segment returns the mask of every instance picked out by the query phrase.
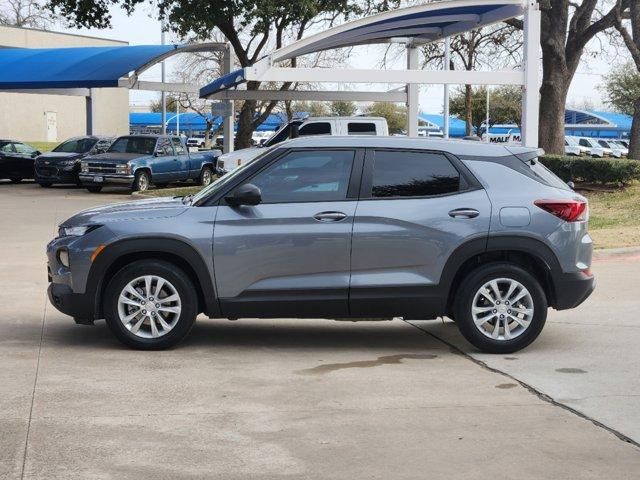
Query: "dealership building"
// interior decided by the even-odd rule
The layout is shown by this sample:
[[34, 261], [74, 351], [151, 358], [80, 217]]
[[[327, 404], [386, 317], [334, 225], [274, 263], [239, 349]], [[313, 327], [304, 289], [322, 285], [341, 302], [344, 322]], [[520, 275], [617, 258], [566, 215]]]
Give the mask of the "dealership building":
[[[58, 142], [73, 136], [86, 134], [87, 128], [87, 102], [84, 96], [33, 93], [0, 92], [0, 138], [10, 138], [28, 141], [41, 141]], [[0, 26], [0, 48], [51, 48], [101, 46], [125, 46], [129, 43], [94, 37], [23, 28]], [[113, 135], [121, 135], [129, 132], [129, 91], [124, 88], [101, 88], [95, 90], [95, 108], [101, 113], [95, 116], [93, 129], [96, 134]]]

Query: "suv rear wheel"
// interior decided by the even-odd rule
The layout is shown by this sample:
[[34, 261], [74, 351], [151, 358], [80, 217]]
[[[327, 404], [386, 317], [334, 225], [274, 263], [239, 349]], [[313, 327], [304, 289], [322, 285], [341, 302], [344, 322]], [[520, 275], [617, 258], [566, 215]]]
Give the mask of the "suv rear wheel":
[[537, 338], [545, 324], [548, 306], [546, 296], [542, 287], [537, 279], [521, 267], [513, 264], [505, 263], [491, 263], [477, 268], [462, 282], [457, 291], [454, 308], [456, 323], [464, 337], [477, 348], [488, 353], [511, 353], [526, 347]]
[[110, 329], [119, 340], [128, 346], [138, 349], [153, 350], [170, 348], [180, 342], [190, 331], [197, 315], [197, 298], [194, 286], [190, 279], [182, 270], [167, 262], [156, 260], [141, 260], [132, 263], [119, 270], [108, 284], [104, 299], [104, 310], [107, 323]]

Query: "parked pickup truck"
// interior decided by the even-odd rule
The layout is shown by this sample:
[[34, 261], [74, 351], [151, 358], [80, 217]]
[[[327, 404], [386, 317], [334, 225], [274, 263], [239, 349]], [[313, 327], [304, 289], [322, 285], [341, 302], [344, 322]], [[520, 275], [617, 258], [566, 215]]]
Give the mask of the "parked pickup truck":
[[293, 129], [297, 129], [299, 136], [350, 136], [354, 135], [379, 136], [389, 136], [387, 120], [382, 117], [308, 117], [304, 119], [293, 120], [283, 126], [268, 139], [255, 147], [243, 149], [221, 155], [217, 163], [217, 170], [219, 174], [225, 174], [254, 159], [264, 153], [264, 147], [271, 147], [288, 139]]
[[217, 150], [200, 153], [190, 153], [181, 137], [154, 135], [130, 135], [117, 138], [105, 153], [86, 157], [81, 164], [80, 182], [91, 192], [99, 192], [104, 185], [114, 184], [126, 186], [135, 191], [146, 191], [152, 183], [159, 187], [174, 181], [195, 180], [201, 185], [206, 186], [212, 183], [216, 160], [221, 152]]

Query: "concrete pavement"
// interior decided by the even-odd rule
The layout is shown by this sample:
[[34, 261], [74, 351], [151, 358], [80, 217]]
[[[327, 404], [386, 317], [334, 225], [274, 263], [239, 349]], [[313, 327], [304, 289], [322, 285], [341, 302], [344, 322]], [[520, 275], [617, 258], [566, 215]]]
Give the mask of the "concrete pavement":
[[[433, 336], [440, 336], [453, 345], [468, 348], [448, 322], [415, 322], [429, 334], [405, 322], [347, 323], [322, 320], [200, 320], [187, 341], [168, 352], [140, 352], [124, 349], [110, 335], [102, 321], [91, 327], [78, 326], [45, 303], [46, 279], [44, 245], [54, 235], [56, 224], [79, 209], [128, 198], [117, 194], [91, 195], [80, 189], [42, 189], [36, 186], [0, 184], [0, 235], [6, 256], [0, 264], [0, 478], [238, 478], [398, 479], [429, 478], [636, 478], [640, 467], [640, 450], [590, 421], [541, 399], [510, 378], [484, 368]], [[622, 416], [637, 420], [639, 409], [626, 397], [636, 392], [631, 373], [638, 360], [632, 316], [616, 315], [615, 325], [604, 326], [607, 336], [581, 327], [583, 319], [601, 326], [610, 311], [632, 310], [637, 303], [630, 289], [610, 290], [622, 274], [639, 277], [629, 262], [599, 262], [595, 268], [601, 283], [596, 298], [584, 309], [563, 313], [553, 312], [541, 339], [515, 359], [486, 358], [519, 379], [563, 400], [606, 394], [622, 400], [607, 409], [605, 400], [590, 414], [631, 436], [635, 432], [624, 428]]]

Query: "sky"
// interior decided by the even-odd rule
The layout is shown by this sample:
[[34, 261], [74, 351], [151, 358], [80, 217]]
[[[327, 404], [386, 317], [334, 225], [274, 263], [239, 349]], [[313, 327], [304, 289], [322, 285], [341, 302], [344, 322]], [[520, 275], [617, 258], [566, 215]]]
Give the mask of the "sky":
[[[160, 22], [152, 16], [152, 9], [145, 5], [137, 9], [130, 18], [122, 9], [112, 9], [112, 28], [103, 30], [95, 29], [68, 29], [58, 28], [54, 30], [126, 41], [133, 45], [161, 43], [161, 33]], [[601, 92], [598, 88], [602, 81], [602, 76], [608, 72], [612, 65], [623, 63], [628, 59], [618, 57], [612, 48], [608, 54], [585, 57], [575, 77], [569, 93], [568, 105], [576, 107], [591, 106], [596, 109], [606, 109]], [[442, 113], [443, 86], [420, 86], [420, 107], [422, 111], [430, 113]], [[358, 68], [376, 68], [382, 59], [380, 47], [358, 47], [357, 55], [353, 55], [349, 65]], [[158, 93], [152, 92], [130, 91], [130, 105], [139, 106], [148, 105], [150, 101], [159, 97]], [[147, 80], [160, 80], [160, 68], [156, 67], [145, 74]], [[176, 61], [167, 63], [168, 81], [178, 66]], [[385, 85], [369, 85], [372, 90], [384, 89]], [[168, 34], [167, 43], [177, 40]], [[368, 85], [359, 85], [358, 89], [365, 89]]]

